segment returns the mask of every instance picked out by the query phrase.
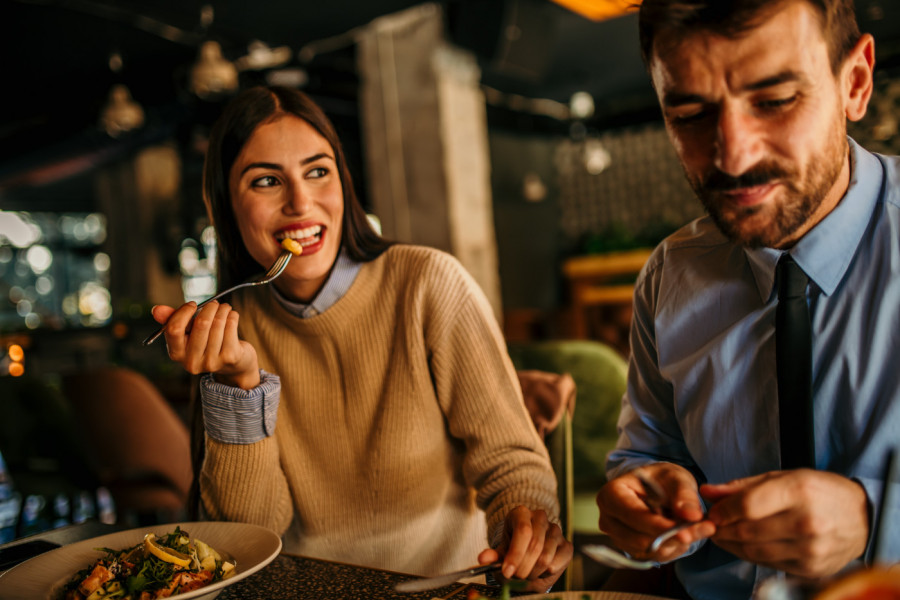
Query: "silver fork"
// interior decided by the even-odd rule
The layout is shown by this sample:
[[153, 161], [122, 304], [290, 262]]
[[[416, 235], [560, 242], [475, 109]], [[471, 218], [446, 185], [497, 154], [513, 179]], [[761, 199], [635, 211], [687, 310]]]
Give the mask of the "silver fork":
[[[290, 250], [284, 250], [268, 270], [263, 274], [252, 280], [241, 283], [222, 291], [202, 302], [197, 307], [198, 309], [211, 301], [216, 300], [240, 288], [268, 284], [276, 278], [284, 271], [290, 260], [294, 255]], [[165, 325], [162, 325], [159, 329], [143, 341], [143, 345], [147, 346], [151, 344], [165, 332]]]

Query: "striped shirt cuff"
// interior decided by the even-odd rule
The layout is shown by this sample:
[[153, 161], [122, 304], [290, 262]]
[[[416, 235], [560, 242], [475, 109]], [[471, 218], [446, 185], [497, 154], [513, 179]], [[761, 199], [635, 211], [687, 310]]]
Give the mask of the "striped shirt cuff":
[[230, 444], [250, 444], [258, 442], [274, 434], [280, 397], [280, 378], [276, 375], [260, 370], [260, 384], [252, 389], [246, 390], [216, 382], [210, 373], [203, 375], [200, 380], [200, 393], [206, 434], [218, 442]]

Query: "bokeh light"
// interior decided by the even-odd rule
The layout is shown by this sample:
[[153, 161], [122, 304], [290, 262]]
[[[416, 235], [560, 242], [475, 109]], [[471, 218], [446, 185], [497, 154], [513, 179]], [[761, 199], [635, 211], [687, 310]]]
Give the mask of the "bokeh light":
[[26, 252], [26, 259], [31, 269], [36, 275], [40, 275], [49, 269], [53, 261], [53, 256], [51, 251], [46, 246], [40, 245], [33, 245]]
[[42, 328], [95, 327], [106, 325], [113, 317], [109, 288], [111, 257], [99, 247], [107, 238], [107, 219], [102, 213], [82, 213], [0, 212], [0, 293], [0, 332]]
[[35, 289], [37, 293], [43, 296], [48, 294], [52, 292], [54, 288], [54, 282], [52, 277], [46, 275], [42, 275], [35, 280]]
[[21, 362], [24, 358], [24, 351], [21, 345], [15, 344], [11, 344], [8, 349], [8, 354], [10, 359], [16, 362]]
[[179, 264], [183, 273], [192, 274], [198, 268], [200, 261], [200, 254], [197, 248], [192, 246], [183, 246], [178, 255]]
[[35, 243], [41, 239], [41, 230], [31, 219], [29, 214], [24, 212], [12, 212], [0, 210], [0, 241], [5, 241], [14, 246], [20, 248], [25, 248]]
[[82, 322], [90, 326], [95, 326], [105, 323], [111, 318], [112, 314], [111, 297], [108, 289], [94, 282], [88, 282], [83, 285], [79, 291], [78, 304], [78, 309], [82, 316]]
[[98, 252], [94, 257], [93, 261], [94, 267], [98, 272], [106, 272], [110, 270], [111, 260], [108, 254], [102, 252]]
[[28, 299], [23, 299], [16, 303], [16, 311], [20, 316], [25, 317], [32, 312], [33, 305]]

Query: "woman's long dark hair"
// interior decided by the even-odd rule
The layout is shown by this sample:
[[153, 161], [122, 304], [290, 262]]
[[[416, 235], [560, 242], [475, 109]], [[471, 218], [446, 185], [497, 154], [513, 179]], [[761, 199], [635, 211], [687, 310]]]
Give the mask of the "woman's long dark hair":
[[329, 144], [334, 151], [336, 164], [342, 186], [344, 204], [341, 245], [354, 260], [365, 262], [375, 259], [393, 243], [380, 237], [373, 229], [357, 197], [339, 138], [331, 122], [317, 104], [304, 93], [294, 89], [273, 86], [249, 88], [239, 93], [226, 107], [212, 128], [204, 168], [203, 192], [209, 218], [217, 233], [218, 245], [218, 288], [224, 289], [249, 278], [269, 266], [258, 264], [244, 247], [233, 212], [228, 185], [230, 171], [240, 152], [258, 126], [284, 115], [293, 115], [309, 123]]

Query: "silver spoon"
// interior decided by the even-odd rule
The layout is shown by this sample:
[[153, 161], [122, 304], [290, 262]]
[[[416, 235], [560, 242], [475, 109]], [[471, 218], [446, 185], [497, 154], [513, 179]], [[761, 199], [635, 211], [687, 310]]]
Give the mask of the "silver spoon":
[[614, 568], [627, 568], [639, 570], [646, 570], [658, 566], [659, 562], [637, 560], [632, 558], [620, 550], [601, 544], [595, 544], [582, 547], [582, 552], [589, 557], [601, 564]]
[[[269, 269], [263, 274], [255, 279], [238, 284], [218, 293], [197, 305], [197, 309], [214, 300], [216, 300], [240, 288], [268, 284], [280, 275], [284, 270], [295, 253], [286, 249], [279, 256]], [[161, 336], [165, 330], [165, 325], [162, 325], [159, 329], [143, 341], [143, 346], [148, 346]]]
[[[600, 563], [615, 568], [628, 568], [640, 570], [646, 570], [658, 566], [658, 562], [650, 560], [640, 560], [634, 559], [622, 551], [607, 545], [594, 544], [585, 546], [581, 549], [587, 556]], [[655, 538], [649, 547], [649, 552], [654, 553], [668, 540], [673, 537], [680, 531], [694, 523], [682, 523], [665, 531]]]

